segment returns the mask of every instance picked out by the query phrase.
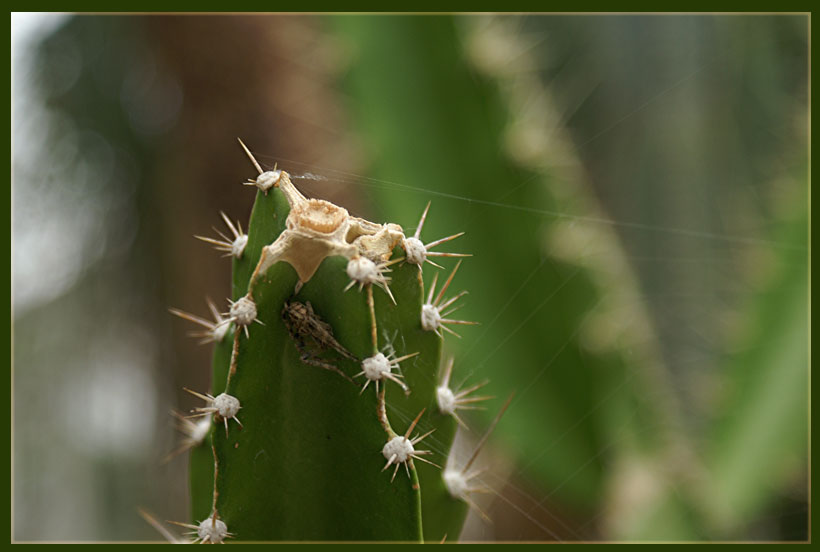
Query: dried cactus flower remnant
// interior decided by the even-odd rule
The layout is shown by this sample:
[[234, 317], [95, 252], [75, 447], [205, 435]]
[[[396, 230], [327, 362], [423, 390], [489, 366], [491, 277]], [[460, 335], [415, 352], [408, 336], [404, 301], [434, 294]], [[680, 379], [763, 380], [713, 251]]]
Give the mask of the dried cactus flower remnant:
[[[391, 256], [393, 248], [400, 244], [404, 238], [403, 230], [396, 224], [378, 224], [350, 215], [347, 210], [332, 203], [321, 199], [308, 199], [294, 186], [287, 171], [279, 171], [277, 182], [290, 207], [290, 212], [286, 220], [286, 228], [273, 243], [264, 247], [261, 258], [252, 277], [252, 284], [277, 262], [284, 261], [292, 265], [302, 283], [309, 281], [325, 258], [332, 256], [341, 256], [351, 259], [361, 256], [379, 264]], [[371, 279], [386, 288], [386, 279], [380, 274], [385, 268], [382, 264], [378, 274]], [[254, 164], [259, 166], [246, 149]]]

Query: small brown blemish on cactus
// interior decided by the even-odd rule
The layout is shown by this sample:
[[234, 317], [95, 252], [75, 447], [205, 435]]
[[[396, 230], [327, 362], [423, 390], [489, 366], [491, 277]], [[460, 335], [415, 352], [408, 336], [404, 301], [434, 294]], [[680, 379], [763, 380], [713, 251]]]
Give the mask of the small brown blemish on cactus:
[[[319, 356], [321, 352], [328, 350], [334, 350], [346, 358], [358, 362], [358, 359], [338, 342], [333, 335], [332, 327], [315, 313], [310, 302], [304, 304], [296, 301], [286, 302], [282, 310], [282, 318], [291, 338], [300, 354], [300, 360], [304, 363], [335, 372], [349, 381], [353, 382], [352, 378], [343, 372], [337, 367]], [[315, 352], [308, 347], [308, 339], [312, 341], [318, 351]]]

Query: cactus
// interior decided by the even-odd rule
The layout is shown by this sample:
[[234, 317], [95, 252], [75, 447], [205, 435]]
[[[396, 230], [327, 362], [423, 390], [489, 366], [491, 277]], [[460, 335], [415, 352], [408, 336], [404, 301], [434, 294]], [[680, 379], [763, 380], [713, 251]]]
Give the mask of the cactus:
[[[208, 438], [195, 438], [192, 426], [189, 430], [192, 513], [196, 524], [180, 524], [193, 530], [198, 541], [216, 543], [225, 540], [364, 540], [419, 541], [457, 538], [474, 488], [467, 470], [449, 469], [445, 479], [442, 473], [458, 424], [465, 424], [457, 411], [489, 398], [474, 395], [482, 384], [469, 383], [455, 391], [449, 385], [455, 367], [452, 358], [439, 370], [442, 342], [455, 326], [474, 323], [449, 317], [466, 291], [451, 292], [461, 260], [449, 271], [429, 258], [469, 256], [433, 250], [461, 233], [424, 243], [421, 235], [430, 205], [425, 210], [412, 236], [395, 223], [378, 224], [350, 216], [344, 208], [302, 195], [284, 170], [264, 171], [242, 144], [260, 175], [246, 183], [258, 187], [247, 236], [223, 214], [232, 236], [218, 240], [197, 236], [233, 257], [233, 281], [229, 312], [219, 314], [212, 306], [213, 322], [177, 310], [171, 311], [206, 328], [195, 335], [214, 344], [212, 392], [188, 390], [204, 402], [192, 416], [212, 421]], [[425, 278], [423, 266], [435, 265], [433, 278]]]

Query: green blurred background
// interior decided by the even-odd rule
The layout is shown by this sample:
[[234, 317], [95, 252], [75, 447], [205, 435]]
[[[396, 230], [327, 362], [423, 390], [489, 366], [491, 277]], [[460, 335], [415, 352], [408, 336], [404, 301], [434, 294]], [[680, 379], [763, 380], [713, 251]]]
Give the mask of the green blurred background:
[[479, 500], [493, 523], [471, 514], [461, 538], [468, 540], [805, 540], [808, 533], [809, 284], [808, 17], [803, 15], [653, 16], [86, 16], [12, 14], [13, 540], [142, 540], [159, 538], [135, 513], [141, 505], [163, 519], [188, 519], [186, 459], [160, 462], [177, 440], [167, 411], [195, 406], [180, 388], [208, 388], [210, 351], [186, 337], [187, 326], [167, 313], [169, 305], [204, 315], [206, 295], [222, 304], [229, 293], [229, 264], [191, 236], [213, 233], [220, 211], [246, 222], [254, 194], [239, 184], [254, 173], [235, 142], [241, 136], [265, 167], [279, 163], [306, 193], [340, 203], [357, 215], [414, 228], [427, 201], [433, 201], [423, 237], [428, 240], [466, 230], [449, 250], [471, 253], [454, 284], [470, 291], [463, 318], [482, 322], [444, 345], [456, 357], [456, 380], [489, 378], [493, 404], [470, 419], [457, 453], [466, 456], [506, 395], [517, 393], [480, 461], [490, 467], [482, 482], [493, 491]]

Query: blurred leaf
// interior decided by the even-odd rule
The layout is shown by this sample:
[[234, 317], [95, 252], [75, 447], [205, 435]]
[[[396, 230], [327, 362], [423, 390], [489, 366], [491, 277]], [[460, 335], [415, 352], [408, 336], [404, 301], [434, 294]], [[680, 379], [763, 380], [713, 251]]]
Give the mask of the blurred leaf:
[[720, 410], [721, 415], [709, 437], [708, 471], [710, 476], [709, 505], [723, 530], [732, 530], [754, 518], [780, 491], [784, 482], [797, 479], [803, 482], [808, 442], [808, 402], [810, 390], [808, 324], [808, 213], [801, 201], [797, 206], [797, 216], [783, 224], [775, 236], [781, 243], [801, 245], [807, 249], [785, 247], [773, 249], [772, 266], [759, 268], [771, 272], [771, 280], [762, 292], [750, 298], [748, 312], [744, 319], [745, 332], [735, 354], [727, 359], [730, 394]]

